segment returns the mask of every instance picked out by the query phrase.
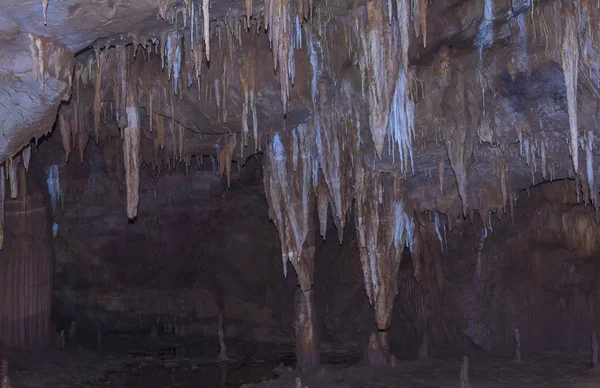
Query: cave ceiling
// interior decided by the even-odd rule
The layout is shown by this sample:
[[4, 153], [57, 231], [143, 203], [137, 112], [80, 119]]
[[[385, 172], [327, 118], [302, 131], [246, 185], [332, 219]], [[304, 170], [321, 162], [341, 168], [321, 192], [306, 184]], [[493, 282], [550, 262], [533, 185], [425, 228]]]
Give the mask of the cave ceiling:
[[202, 155], [214, 157], [229, 182], [232, 160], [240, 164], [257, 153], [265, 154], [265, 189], [272, 217], [286, 246], [297, 254], [307, 233], [305, 221], [314, 205], [320, 215], [322, 235], [329, 209], [340, 230], [353, 213], [358, 229], [367, 217], [372, 227], [389, 222], [388, 245], [413, 241], [411, 223], [426, 211], [445, 214], [452, 218], [478, 215], [484, 226], [491, 227], [493, 217], [509, 213], [520, 191], [549, 180], [576, 179], [580, 200], [596, 205], [596, 138], [600, 58], [600, 9], [592, 1], [500, 0], [470, 1], [427, 0], [311, 1], [254, 0], [152, 1], [26, 1], [4, 0], [0, 14], [0, 156], [9, 185], [16, 165], [28, 163], [32, 144], [52, 130], [61, 136], [66, 162], [79, 163], [88, 142], [122, 141], [127, 187], [127, 217], [136, 218], [139, 167], [145, 163], [164, 168], [181, 162], [189, 166]]

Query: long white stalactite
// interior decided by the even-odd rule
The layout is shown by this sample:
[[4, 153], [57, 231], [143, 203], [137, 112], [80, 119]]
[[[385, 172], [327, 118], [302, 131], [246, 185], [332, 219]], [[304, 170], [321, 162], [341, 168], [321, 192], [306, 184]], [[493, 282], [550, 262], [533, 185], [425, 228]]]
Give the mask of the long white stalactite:
[[123, 130], [123, 145], [124, 159], [126, 178], [127, 214], [128, 218], [134, 220], [137, 216], [137, 211], [139, 199], [140, 146], [140, 138], [139, 115], [138, 108], [135, 99], [136, 93], [130, 89], [127, 98], [126, 110], [127, 118], [127, 125]]
[[578, 77], [579, 55], [579, 49], [577, 33], [577, 24], [575, 15], [573, 9], [567, 8], [564, 13], [563, 34], [562, 41], [561, 60], [567, 93], [567, 102], [569, 121], [569, 139], [570, 153], [572, 158], [574, 171], [576, 175], [578, 171], [578, 134], [577, 111], [577, 89]]

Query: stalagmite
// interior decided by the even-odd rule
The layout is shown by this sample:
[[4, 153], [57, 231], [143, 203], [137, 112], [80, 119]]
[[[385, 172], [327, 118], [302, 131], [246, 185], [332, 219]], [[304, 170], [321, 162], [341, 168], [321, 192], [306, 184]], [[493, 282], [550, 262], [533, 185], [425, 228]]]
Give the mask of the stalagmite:
[[429, 355], [428, 347], [429, 349], [428, 341], [429, 343], [427, 334], [424, 334], [422, 340], [419, 350], [419, 355], [417, 359], [422, 360], [426, 359]]
[[[218, 333], [219, 349], [220, 347], [218, 358], [220, 361], [224, 361], [228, 360], [226, 343], [225, 340], [225, 336], [224, 313], [224, 307], [220, 306], [218, 310]], [[221, 302], [218, 303], [222, 304]]]
[[460, 378], [457, 388], [471, 388], [468, 371], [469, 367], [469, 359], [467, 356], [463, 356], [463, 360], [461, 365]]
[[7, 360], [2, 359], [0, 366], [0, 376], [1, 380], [0, 385], [1, 388], [11, 388], [13, 387], [8, 376], [8, 372], [9, 372], [8, 368], [8, 364]]
[[135, 93], [131, 84], [127, 96], [126, 110], [127, 118], [127, 125], [123, 130], [123, 145], [124, 159], [126, 178], [127, 204], [127, 217], [132, 220], [137, 217], [137, 210], [139, 199], [139, 178], [140, 162], [139, 158], [140, 148], [140, 133], [138, 111], [135, 99]]
[[5, 233], [4, 222], [5, 197], [6, 192], [5, 181], [6, 183], [5, 170], [6, 166], [0, 166], [0, 251], [4, 246], [4, 237]]
[[514, 358], [515, 363], [519, 364], [522, 362], [521, 353], [521, 337], [519, 328], [515, 328], [514, 331], [514, 348], [515, 360]]
[[592, 358], [592, 367], [594, 368], [598, 368], [599, 364], [599, 354], [598, 356], [599, 351], [597, 337], [595, 330], [592, 334], [591, 338]]
[[565, 5], [564, 14], [561, 59], [567, 93], [567, 103], [569, 119], [569, 137], [570, 153], [572, 158], [574, 171], [576, 175], [578, 171], [578, 134], [577, 111], [577, 91], [579, 58], [579, 49], [577, 33], [577, 23], [573, 8], [574, 6]]
[[19, 190], [18, 187], [18, 178], [17, 180], [18, 165], [20, 161], [20, 156], [15, 156], [17, 157], [9, 158], [8, 163], [9, 184], [10, 186], [10, 195], [12, 199], [17, 199]]

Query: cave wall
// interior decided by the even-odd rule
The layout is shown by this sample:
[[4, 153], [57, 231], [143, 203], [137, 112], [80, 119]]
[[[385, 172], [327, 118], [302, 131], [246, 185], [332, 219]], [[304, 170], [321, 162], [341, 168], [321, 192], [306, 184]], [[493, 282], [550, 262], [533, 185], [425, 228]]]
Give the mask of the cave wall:
[[[558, 181], [522, 191], [511, 214], [487, 214], [484, 223], [476, 213], [475, 220], [454, 220], [438, 214], [438, 227], [436, 232], [435, 213], [420, 213], [420, 237], [422, 244], [416, 267], [408, 249], [404, 251], [399, 274], [399, 293], [396, 299], [390, 332], [393, 350], [400, 357], [417, 358], [424, 334], [428, 337], [430, 354], [441, 356], [477, 351], [510, 352], [514, 345], [514, 328], [520, 328], [524, 352], [554, 351], [583, 352], [589, 348], [591, 332], [597, 330], [599, 294], [600, 263], [598, 259], [598, 235], [594, 209], [577, 200], [575, 181]], [[337, 237], [332, 232], [321, 245], [317, 244], [315, 282], [321, 294], [319, 312], [324, 331], [329, 337], [362, 349], [375, 327], [371, 309], [366, 298], [354, 233], [345, 233], [343, 245], [339, 245]]]
[[9, 185], [0, 185], [5, 191], [4, 223], [6, 227], [4, 237], [4, 246], [0, 253], [0, 343], [7, 346], [28, 348], [46, 345], [50, 340], [53, 282], [54, 259], [50, 221], [50, 215], [45, 204], [45, 197], [41, 183], [35, 174], [26, 172], [23, 165], [19, 165], [15, 179], [10, 182], [18, 185], [16, 200], [11, 198]]
[[41, 174], [49, 178], [46, 189], [57, 192], [48, 201], [56, 231], [54, 250], [56, 258], [54, 319], [59, 327], [67, 327], [73, 319], [81, 332], [149, 332], [153, 324], [161, 331], [165, 326], [173, 324], [187, 333], [216, 335], [218, 306], [224, 306], [227, 335], [244, 337], [260, 341], [276, 341], [289, 338], [291, 322], [283, 323], [286, 299], [293, 297], [294, 280], [282, 277], [277, 235], [268, 218], [261, 180], [256, 175], [258, 160], [253, 158], [234, 177], [231, 189], [226, 191], [226, 186], [210, 158], [205, 158], [202, 165], [193, 164], [188, 171], [180, 164], [172, 171], [165, 165], [160, 174], [150, 167], [142, 166], [140, 184], [140, 205], [137, 220], [129, 223], [122, 213], [126, 203], [122, 177], [123, 164], [119, 148], [111, 148], [111, 142], [88, 145], [83, 162], [73, 161], [65, 163], [59, 140], [55, 136], [39, 148]]
[[[271, 342], [293, 337], [293, 295], [298, 283], [294, 271], [283, 277], [279, 243], [274, 225], [269, 221], [261, 180], [261, 158], [252, 157], [237, 173], [235, 167], [230, 191], [208, 157], [202, 166], [192, 163], [186, 176], [185, 165], [172, 170], [165, 167], [157, 177], [149, 166], [142, 167], [139, 217], [131, 224], [122, 216], [125, 200], [119, 152], [110, 153], [109, 145], [89, 145], [83, 163], [72, 162], [65, 164], [56, 139], [49, 139], [49, 147], [40, 147], [36, 155], [41, 162], [36, 164], [46, 184], [47, 207], [55, 223], [54, 252], [56, 256], [55, 295], [55, 318], [60, 327], [75, 319], [82, 331], [149, 332], [151, 324], [177, 323], [189, 333], [216, 334], [217, 303], [224, 304], [228, 334]], [[418, 230], [421, 249], [413, 256], [405, 248], [399, 272], [399, 294], [395, 302], [390, 334], [396, 355], [415, 358], [424, 335], [428, 335], [433, 355], [475, 350], [508, 351], [512, 348], [514, 327], [520, 328], [524, 351], [551, 349], [579, 349], [587, 347], [597, 314], [598, 240], [594, 209], [578, 202], [575, 181], [557, 181], [523, 191], [506, 213], [461, 220], [434, 213], [420, 213]], [[314, 287], [321, 338], [325, 341], [337, 340], [361, 351], [375, 324], [365, 291], [354, 228], [346, 227], [341, 246], [330, 216], [326, 240], [316, 238]], [[59, 171], [59, 184], [51, 184], [50, 171]], [[52, 195], [51, 187], [60, 186], [60, 196]]]
[[539, 351], [547, 349], [576, 351], [589, 348], [591, 332], [598, 329], [596, 323], [598, 317], [595, 307], [599, 302], [597, 280], [600, 275], [595, 214], [593, 208], [578, 201], [574, 181], [559, 181], [538, 186], [522, 192], [510, 216], [510, 211], [499, 220], [496, 213], [470, 220], [454, 221], [453, 226], [446, 217], [439, 216], [438, 233], [435, 226], [435, 214], [422, 218], [421, 234], [427, 246], [419, 257], [423, 268], [417, 282], [414, 275], [415, 271], [412, 265], [404, 265], [400, 273], [400, 292], [396, 302], [397, 329], [403, 332], [397, 336], [415, 354], [423, 335], [427, 333], [433, 348], [442, 353], [452, 349], [475, 350], [510, 351], [514, 345], [514, 328], [520, 329], [524, 350]]

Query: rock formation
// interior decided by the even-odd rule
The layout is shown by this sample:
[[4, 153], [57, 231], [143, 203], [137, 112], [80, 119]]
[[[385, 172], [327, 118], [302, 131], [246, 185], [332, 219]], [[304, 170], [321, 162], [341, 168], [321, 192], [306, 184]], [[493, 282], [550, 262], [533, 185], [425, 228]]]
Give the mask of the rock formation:
[[[557, 207], [583, 204], [598, 211], [596, 139], [600, 68], [600, 10], [592, 0], [555, 2], [487, 0], [480, 2], [380, 0], [326, 2], [269, 0], [265, 2], [171, 0], [105, 4], [42, 1], [42, 11], [8, 0], [0, 17], [1, 46], [9, 54], [0, 59], [0, 112], [3, 141], [0, 145], [0, 280], [0, 342], [18, 346], [36, 345], [48, 337], [52, 269], [50, 234], [61, 237], [60, 223], [50, 221], [40, 198], [47, 196], [53, 218], [69, 222], [69, 210], [63, 208], [64, 196], [93, 192], [77, 174], [95, 176], [84, 169], [95, 164], [85, 159], [102, 153], [105, 190], [123, 196], [123, 217], [142, 224], [140, 209], [156, 205], [139, 176], [159, 180], [181, 167], [189, 175], [193, 160], [200, 166], [209, 159], [231, 188], [234, 169], [260, 156], [268, 213], [280, 237], [282, 274], [293, 268], [298, 286], [294, 295], [296, 350], [300, 370], [316, 370], [319, 365], [319, 314], [315, 297], [317, 231], [326, 240], [330, 219], [341, 244], [352, 230], [365, 289], [385, 363], [391, 362], [390, 338], [396, 298], [420, 298], [421, 287], [433, 290], [427, 303], [440, 305], [448, 275], [441, 257], [457, 250], [453, 235], [465, 230], [478, 255], [471, 288], [482, 290], [491, 276], [486, 263], [486, 239], [513, 214], [521, 191], [559, 180], [569, 182], [562, 199], [552, 198]], [[568, 248], [590, 258], [596, 248], [593, 218], [561, 207], [550, 225]], [[46, 157], [47, 192], [42, 193], [33, 164], [39, 151], [33, 144], [54, 131], [64, 155]], [[463, 330], [480, 346], [490, 346], [489, 329], [483, 322], [483, 312], [474, 307]], [[411, 257], [413, 277], [402, 277], [403, 257]], [[448, 311], [440, 307], [438, 318], [422, 317], [423, 307], [417, 307], [413, 315], [433, 323]], [[495, 328], [503, 343], [511, 340], [510, 327]], [[45, 284], [21, 299], [27, 284]], [[521, 327], [529, 343], [536, 343], [531, 328]], [[16, 249], [27, 236], [26, 249]], [[69, 157], [76, 148], [81, 160]], [[432, 345], [441, 336], [433, 332]], [[87, 206], [94, 202], [81, 196]]]

